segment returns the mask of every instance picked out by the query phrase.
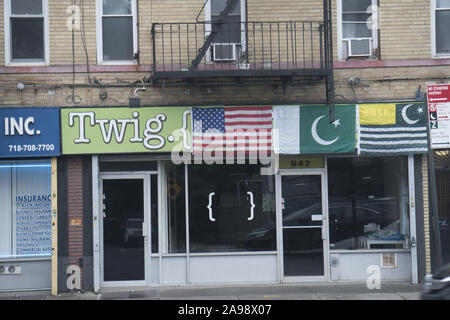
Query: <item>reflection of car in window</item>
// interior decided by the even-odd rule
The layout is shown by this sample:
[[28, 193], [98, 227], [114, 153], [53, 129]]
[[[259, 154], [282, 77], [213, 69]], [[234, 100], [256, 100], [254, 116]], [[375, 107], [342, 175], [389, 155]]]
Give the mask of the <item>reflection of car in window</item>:
[[[364, 226], [375, 224], [383, 228], [399, 220], [397, 200], [394, 196], [385, 198], [363, 199], [358, 198], [353, 200], [349, 199], [330, 199], [329, 208], [330, 243], [336, 243], [361, 236], [365, 234], [365, 230]], [[317, 202], [299, 210], [295, 211], [283, 217], [283, 226], [310, 226], [321, 223], [321, 221], [315, 222], [312, 217], [314, 215], [322, 215], [322, 204]], [[275, 232], [275, 222], [250, 231], [247, 238], [248, 245], [258, 246], [259, 243], [272, 239]]]
[[385, 197], [387, 198], [361, 199], [362, 198], [348, 199], [341, 201], [331, 202], [329, 206], [330, 243], [337, 244], [342, 241], [358, 237], [363, 235], [371, 229], [366, 226], [379, 226], [371, 231], [374, 232], [387, 226], [399, 220], [397, 199], [393, 197]]
[[245, 204], [249, 202], [248, 192], [252, 192], [252, 194], [262, 194], [264, 186], [264, 181], [262, 180], [251, 180], [245, 179], [247, 180], [241, 180], [236, 183], [237, 197], [239, 206], [240, 205]]
[[124, 241], [125, 243], [129, 243], [133, 241], [138, 239], [143, 236], [142, 230], [143, 224], [143, 219], [131, 218], [132, 219], [127, 219], [126, 224], [124, 236]]
[[322, 207], [321, 203], [316, 203], [300, 210], [294, 212], [288, 215], [283, 218], [283, 225], [293, 225], [302, 226], [309, 225], [312, 220], [312, 215], [322, 215]]

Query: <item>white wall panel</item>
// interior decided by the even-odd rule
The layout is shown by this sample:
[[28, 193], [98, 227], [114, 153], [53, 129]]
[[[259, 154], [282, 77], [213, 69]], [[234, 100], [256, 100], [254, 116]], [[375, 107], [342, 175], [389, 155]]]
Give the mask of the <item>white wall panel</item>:
[[277, 255], [225, 255], [223, 256], [190, 256], [190, 277], [191, 283], [218, 283], [247, 282], [273, 282], [277, 281]]

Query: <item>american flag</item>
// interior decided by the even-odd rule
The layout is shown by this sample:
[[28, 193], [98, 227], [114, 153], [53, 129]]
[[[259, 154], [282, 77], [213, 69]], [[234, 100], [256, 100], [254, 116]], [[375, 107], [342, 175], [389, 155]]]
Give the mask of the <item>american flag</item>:
[[260, 151], [271, 151], [272, 129], [272, 106], [264, 106], [262, 107], [225, 107], [203, 108], [193, 108], [193, 149], [194, 153], [203, 151], [205, 148], [211, 151], [228, 152], [237, 152], [254, 153]]

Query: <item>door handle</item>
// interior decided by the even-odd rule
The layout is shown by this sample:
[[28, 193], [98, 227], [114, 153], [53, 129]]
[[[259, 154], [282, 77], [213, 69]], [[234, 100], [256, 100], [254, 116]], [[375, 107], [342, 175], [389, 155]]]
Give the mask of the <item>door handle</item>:
[[215, 218], [213, 218], [212, 205], [212, 199], [215, 194], [215, 192], [211, 192], [210, 194], [209, 192], [209, 202], [207, 207], [209, 211], [209, 220], [213, 222], [215, 221]]
[[325, 240], [327, 237], [326, 233], [326, 229], [325, 226], [322, 226], [321, 229], [322, 236], [322, 240]]
[[249, 221], [253, 220], [254, 216], [254, 211], [255, 205], [253, 201], [254, 200], [253, 195], [253, 193], [249, 191], [246, 193], [249, 195], [251, 207], [250, 208], [250, 217], [248, 219]]
[[102, 194], [102, 200], [101, 204], [102, 216], [104, 218], [106, 218], [106, 214], [105, 209], [106, 211], [106, 206], [104, 201], [106, 200], [105, 194]]
[[143, 237], [147, 237], [148, 236], [148, 232], [146, 223], [145, 221], [142, 223]]
[[411, 241], [410, 239], [411, 244], [411, 248], [414, 248], [416, 245], [416, 241], [415, 237], [411, 237]]

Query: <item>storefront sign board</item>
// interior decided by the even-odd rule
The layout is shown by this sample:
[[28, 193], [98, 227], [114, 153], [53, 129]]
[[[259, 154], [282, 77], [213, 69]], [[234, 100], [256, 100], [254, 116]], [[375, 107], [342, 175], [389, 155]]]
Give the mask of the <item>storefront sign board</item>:
[[190, 107], [152, 107], [130, 108], [116, 108], [61, 108], [62, 154], [94, 154], [117, 153], [190, 151], [191, 111]]
[[0, 158], [29, 157], [56, 156], [60, 154], [60, 132], [59, 109], [52, 107], [44, 107], [40, 108], [28, 107], [26, 108], [0, 108]]

